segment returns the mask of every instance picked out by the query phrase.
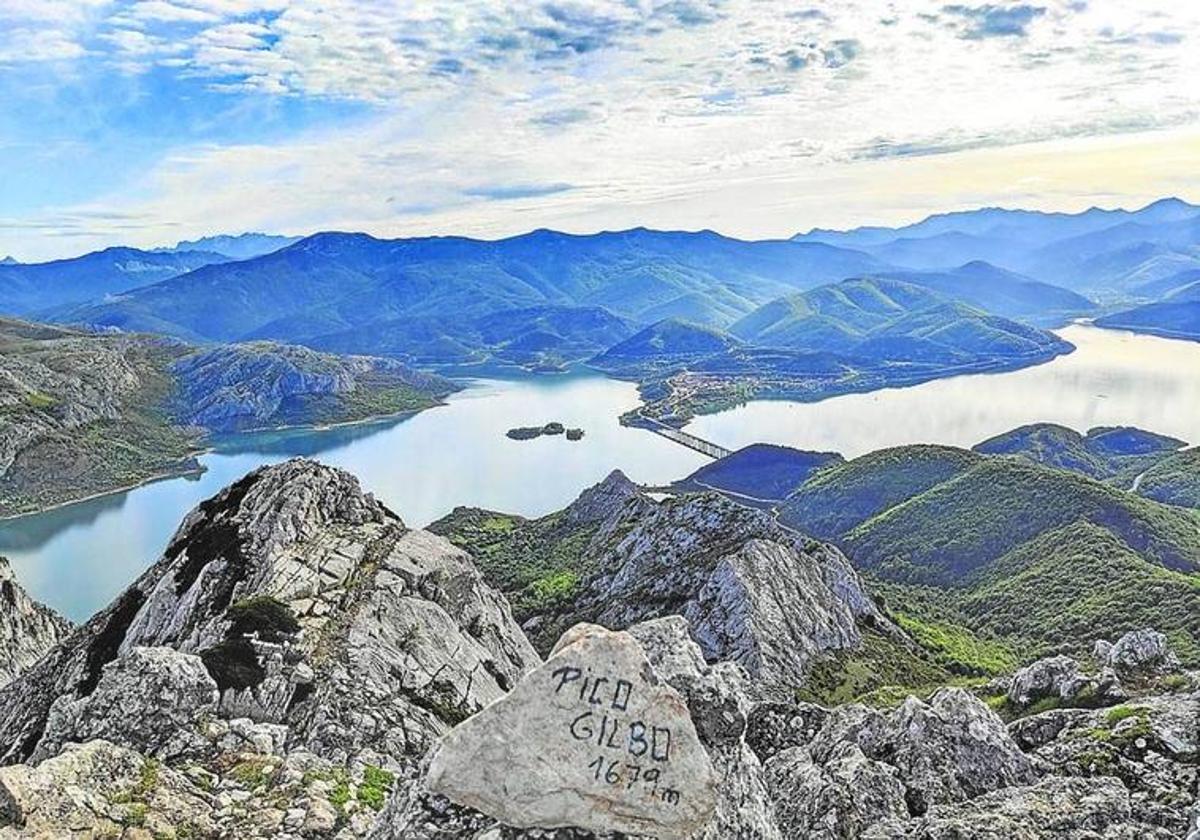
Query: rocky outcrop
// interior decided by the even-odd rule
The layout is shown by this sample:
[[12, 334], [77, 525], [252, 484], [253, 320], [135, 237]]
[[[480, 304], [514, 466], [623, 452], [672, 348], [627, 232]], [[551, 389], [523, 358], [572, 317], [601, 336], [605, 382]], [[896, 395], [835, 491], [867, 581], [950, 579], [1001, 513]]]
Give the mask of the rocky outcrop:
[[1166, 840], [1175, 836], [1154, 827], [1136, 824], [1131, 818], [1129, 792], [1116, 780], [1104, 778], [1084, 780], [1049, 777], [1033, 785], [995, 791], [963, 803], [934, 806], [926, 817], [914, 824], [883, 823], [866, 832], [862, 840], [962, 840], [967, 837], [973, 840], [1082, 840], [1101, 837], [1113, 840]]
[[216, 837], [213, 799], [198, 788], [183, 775], [129, 750], [101, 740], [86, 744], [69, 746], [59, 755], [35, 767], [23, 766], [0, 768], [0, 838], [117, 837], [128, 829], [142, 829], [149, 836], [180, 836], [185, 829], [194, 837]]
[[1081, 679], [1078, 662], [1070, 657], [1062, 655], [1039, 660], [1018, 670], [1013, 676], [1007, 694], [1009, 701], [1018, 706], [1026, 706], [1038, 700], [1051, 697], [1062, 699], [1068, 699], [1077, 693]]
[[[395, 360], [364, 356], [341, 356], [273, 342], [252, 342], [222, 346], [189, 354], [173, 364], [171, 370], [178, 383], [177, 414], [183, 422], [221, 432], [288, 424], [359, 419], [366, 416], [425, 407], [441, 396], [453, 392], [458, 387], [442, 377], [418, 372]], [[352, 408], [353, 396], [361, 392], [404, 396], [406, 391], [410, 403], [389, 406], [382, 401], [373, 409], [365, 404], [359, 412]], [[317, 417], [305, 416], [323, 407], [326, 412]]]
[[1133, 677], [1169, 673], [1180, 669], [1179, 658], [1171, 651], [1166, 635], [1151, 628], [1124, 633], [1113, 645], [1103, 640], [1097, 642], [1094, 653], [1103, 664], [1111, 668], [1121, 677]]
[[48, 765], [71, 743], [109, 743], [176, 768], [193, 767], [207, 775], [205, 784], [237, 795], [212, 814], [219, 827], [240, 836], [286, 836], [287, 813], [268, 813], [261, 797], [290, 795], [305, 803], [293, 820], [297, 837], [305, 821], [342, 827], [357, 820], [357, 833], [365, 833], [396, 779], [411, 772], [435, 740], [458, 722], [505, 695], [540, 659], [513, 622], [505, 599], [485, 585], [467, 555], [433, 534], [409, 530], [346, 473], [300, 459], [254, 472], [189, 513], [161, 559], [115, 601], [0, 693], [0, 763], [25, 763], [30, 773]]
[[[565, 513], [567, 518], [598, 522], [600, 538], [594, 539], [583, 567], [597, 570], [583, 580], [565, 614], [569, 621], [590, 621], [620, 629], [668, 615], [683, 615], [707, 662], [730, 660], [745, 668], [758, 691], [786, 695], [803, 682], [812, 663], [840, 651], [851, 651], [861, 646], [863, 626], [899, 634], [881, 614], [844, 556], [835, 548], [811, 541], [779, 526], [769, 514], [737, 504], [715, 493], [692, 495], [655, 503], [631, 487], [622, 475], [584, 493]], [[564, 623], [561, 607], [554, 621]]]
[[30, 598], [17, 582], [7, 560], [0, 556], [0, 689], [37, 660], [70, 631], [70, 624], [55, 612]]
[[688, 710], [679, 695], [651, 669], [638, 642], [627, 633], [614, 633], [593, 625], [578, 625], [565, 635], [547, 662], [527, 675], [511, 693], [443, 736], [432, 755], [425, 785], [429, 791], [491, 815], [504, 824], [524, 828], [576, 827], [602, 832], [622, 832], [682, 840], [708, 824], [714, 809], [716, 780], [712, 763], [699, 741]]
[[1166, 832], [1165, 836], [1182, 837], [1188, 827], [1188, 809], [1196, 799], [1200, 757], [1200, 694], [1194, 689], [1180, 693], [1144, 696], [1110, 708], [1054, 710], [1013, 721], [1009, 729], [1041, 772], [1063, 777], [1115, 777], [1124, 784], [1132, 824], [1142, 824]]

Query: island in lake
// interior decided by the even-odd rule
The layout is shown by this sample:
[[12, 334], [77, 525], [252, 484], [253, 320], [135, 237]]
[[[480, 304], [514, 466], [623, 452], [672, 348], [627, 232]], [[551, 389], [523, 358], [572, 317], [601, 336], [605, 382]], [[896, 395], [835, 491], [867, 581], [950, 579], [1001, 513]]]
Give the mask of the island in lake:
[[582, 428], [567, 428], [560, 422], [551, 422], [541, 426], [517, 427], [507, 430], [506, 436], [514, 440], [529, 440], [544, 436], [565, 435], [566, 439], [573, 441], [581, 440], [585, 434]]

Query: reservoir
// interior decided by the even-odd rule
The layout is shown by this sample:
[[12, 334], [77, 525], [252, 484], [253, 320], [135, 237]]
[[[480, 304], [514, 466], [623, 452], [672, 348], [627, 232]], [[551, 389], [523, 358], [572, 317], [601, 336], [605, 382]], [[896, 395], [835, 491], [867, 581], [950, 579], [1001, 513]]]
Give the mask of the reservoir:
[[[79, 622], [107, 603], [159, 556], [183, 516], [195, 505], [259, 465], [300, 455], [347, 469], [412, 527], [422, 527], [461, 504], [537, 516], [559, 509], [617, 467], [638, 482], [663, 485], [710, 461], [701, 455], [647, 431], [621, 427], [618, 416], [639, 404], [635, 385], [594, 374], [576, 374], [470, 381], [443, 406], [403, 420], [322, 430], [298, 430], [233, 437], [200, 458], [207, 471], [199, 478], [173, 479], [0, 524], [0, 548], [31, 595]], [[919, 441], [970, 446], [992, 435], [1031, 422], [1054, 421], [1082, 431], [1097, 425], [1133, 425], [1200, 443], [1200, 344], [1074, 325], [1059, 332], [1079, 349], [1048, 363], [1014, 372], [953, 377], [916, 386], [841, 396], [813, 403], [759, 401], [693, 421], [686, 430], [732, 450], [760, 440], [854, 456], [883, 447]], [[509, 428], [553, 422], [584, 429], [586, 437], [574, 443], [559, 435], [514, 442], [504, 435]]]

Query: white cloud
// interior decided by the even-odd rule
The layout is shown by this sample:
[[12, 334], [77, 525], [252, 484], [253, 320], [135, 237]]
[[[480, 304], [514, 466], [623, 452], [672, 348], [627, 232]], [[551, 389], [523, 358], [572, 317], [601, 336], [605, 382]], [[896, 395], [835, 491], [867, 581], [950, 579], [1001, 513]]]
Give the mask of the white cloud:
[[[357, 226], [379, 231], [531, 228], [549, 219], [624, 218], [636, 223], [638, 209], [685, 205], [695, 210], [704, 195], [750, 197], [760, 188], [769, 209], [789, 204], [766, 184], [818, 185], [832, 191], [827, 202], [869, 203], [870, 196], [842, 194], [839, 178], [867, 190], [866, 182], [846, 173], [875, 171], [889, 160], [930, 160], [911, 169], [931, 173], [938, 156], [986, 154], [981, 150], [1066, 138], [1106, 136], [1193, 124], [1200, 118], [1194, 92], [1200, 84], [1200, 5], [1147, 0], [1134, 7], [1119, 0], [1032, 0], [1024, 4], [964, 0], [844, 0], [808, 10], [782, 0], [573, 0], [545, 4], [511, 0], [292, 0], [145, 0], [110, 4], [61, 2], [39, 25], [31, 22], [43, 4], [5, 0], [24, 9], [22, 26], [49, 31], [43, 52], [110, 62], [129, 72], [163, 68], [231, 97], [277, 97], [364, 102], [372, 117], [350, 129], [320, 124], [275, 145], [183, 147], [102, 205], [131, 206], [202, 233], [230, 225], [288, 230]], [[573, 186], [536, 195], [543, 185]], [[523, 197], [489, 202], [516, 189]]]

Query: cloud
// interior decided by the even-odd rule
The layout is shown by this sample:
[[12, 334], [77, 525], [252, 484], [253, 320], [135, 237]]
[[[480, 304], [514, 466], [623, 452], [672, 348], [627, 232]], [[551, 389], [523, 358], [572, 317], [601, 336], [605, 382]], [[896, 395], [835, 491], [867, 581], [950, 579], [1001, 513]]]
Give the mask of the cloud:
[[520, 184], [496, 185], [473, 187], [462, 190], [463, 195], [476, 198], [483, 198], [493, 201], [506, 201], [546, 196], [569, 191], [576, 188], [570, 184], [560, 183], [550, 184]]
[[962, 37], [972, 39], [999, 37], [1023, 37], [1027, 35], [1027, 27], [1035, 20], [1046, 14], [1046, 8], [1024, 4], [1007, 6], [989, 4], [980, 6], [956, 5], [943, 6], [943, 11], [948, 14], [966, 19], [968, 25], [962, 30]]
[[[815, 181], [818, 172], [965, 155], [1019, 144], [1177, 126], [1198, 118], [1193, 81], [1200, 76], [1200, 53], [1184, 35], [1200, 30], [1200, 5], [1158, 0], [1129, 4], [1046, 0], [1018, 3], [978, 0], [832, 0], [819, 6], [770, 0], [426, 0], [418, 3], [351, 0], [0, 0], [0, 105], [0, 171], [32, 174], [5, 183], [3, 215], [53, 218], [87, 207], [130, 209], [200, 235], [216, 224], [293, 230], [359, 226], [379, 232], [482, 230], [542, 222], [543, 215], [584, 223], [593, 216], [635, 220], [642, 208], [718, 195], [753, 199], [756, 184]], [[76, 166], [42, 162], [36, 148], [48, 140], [81, 144], [92, 180]], [[714, 226], [729, 209], [710, 207]]]

